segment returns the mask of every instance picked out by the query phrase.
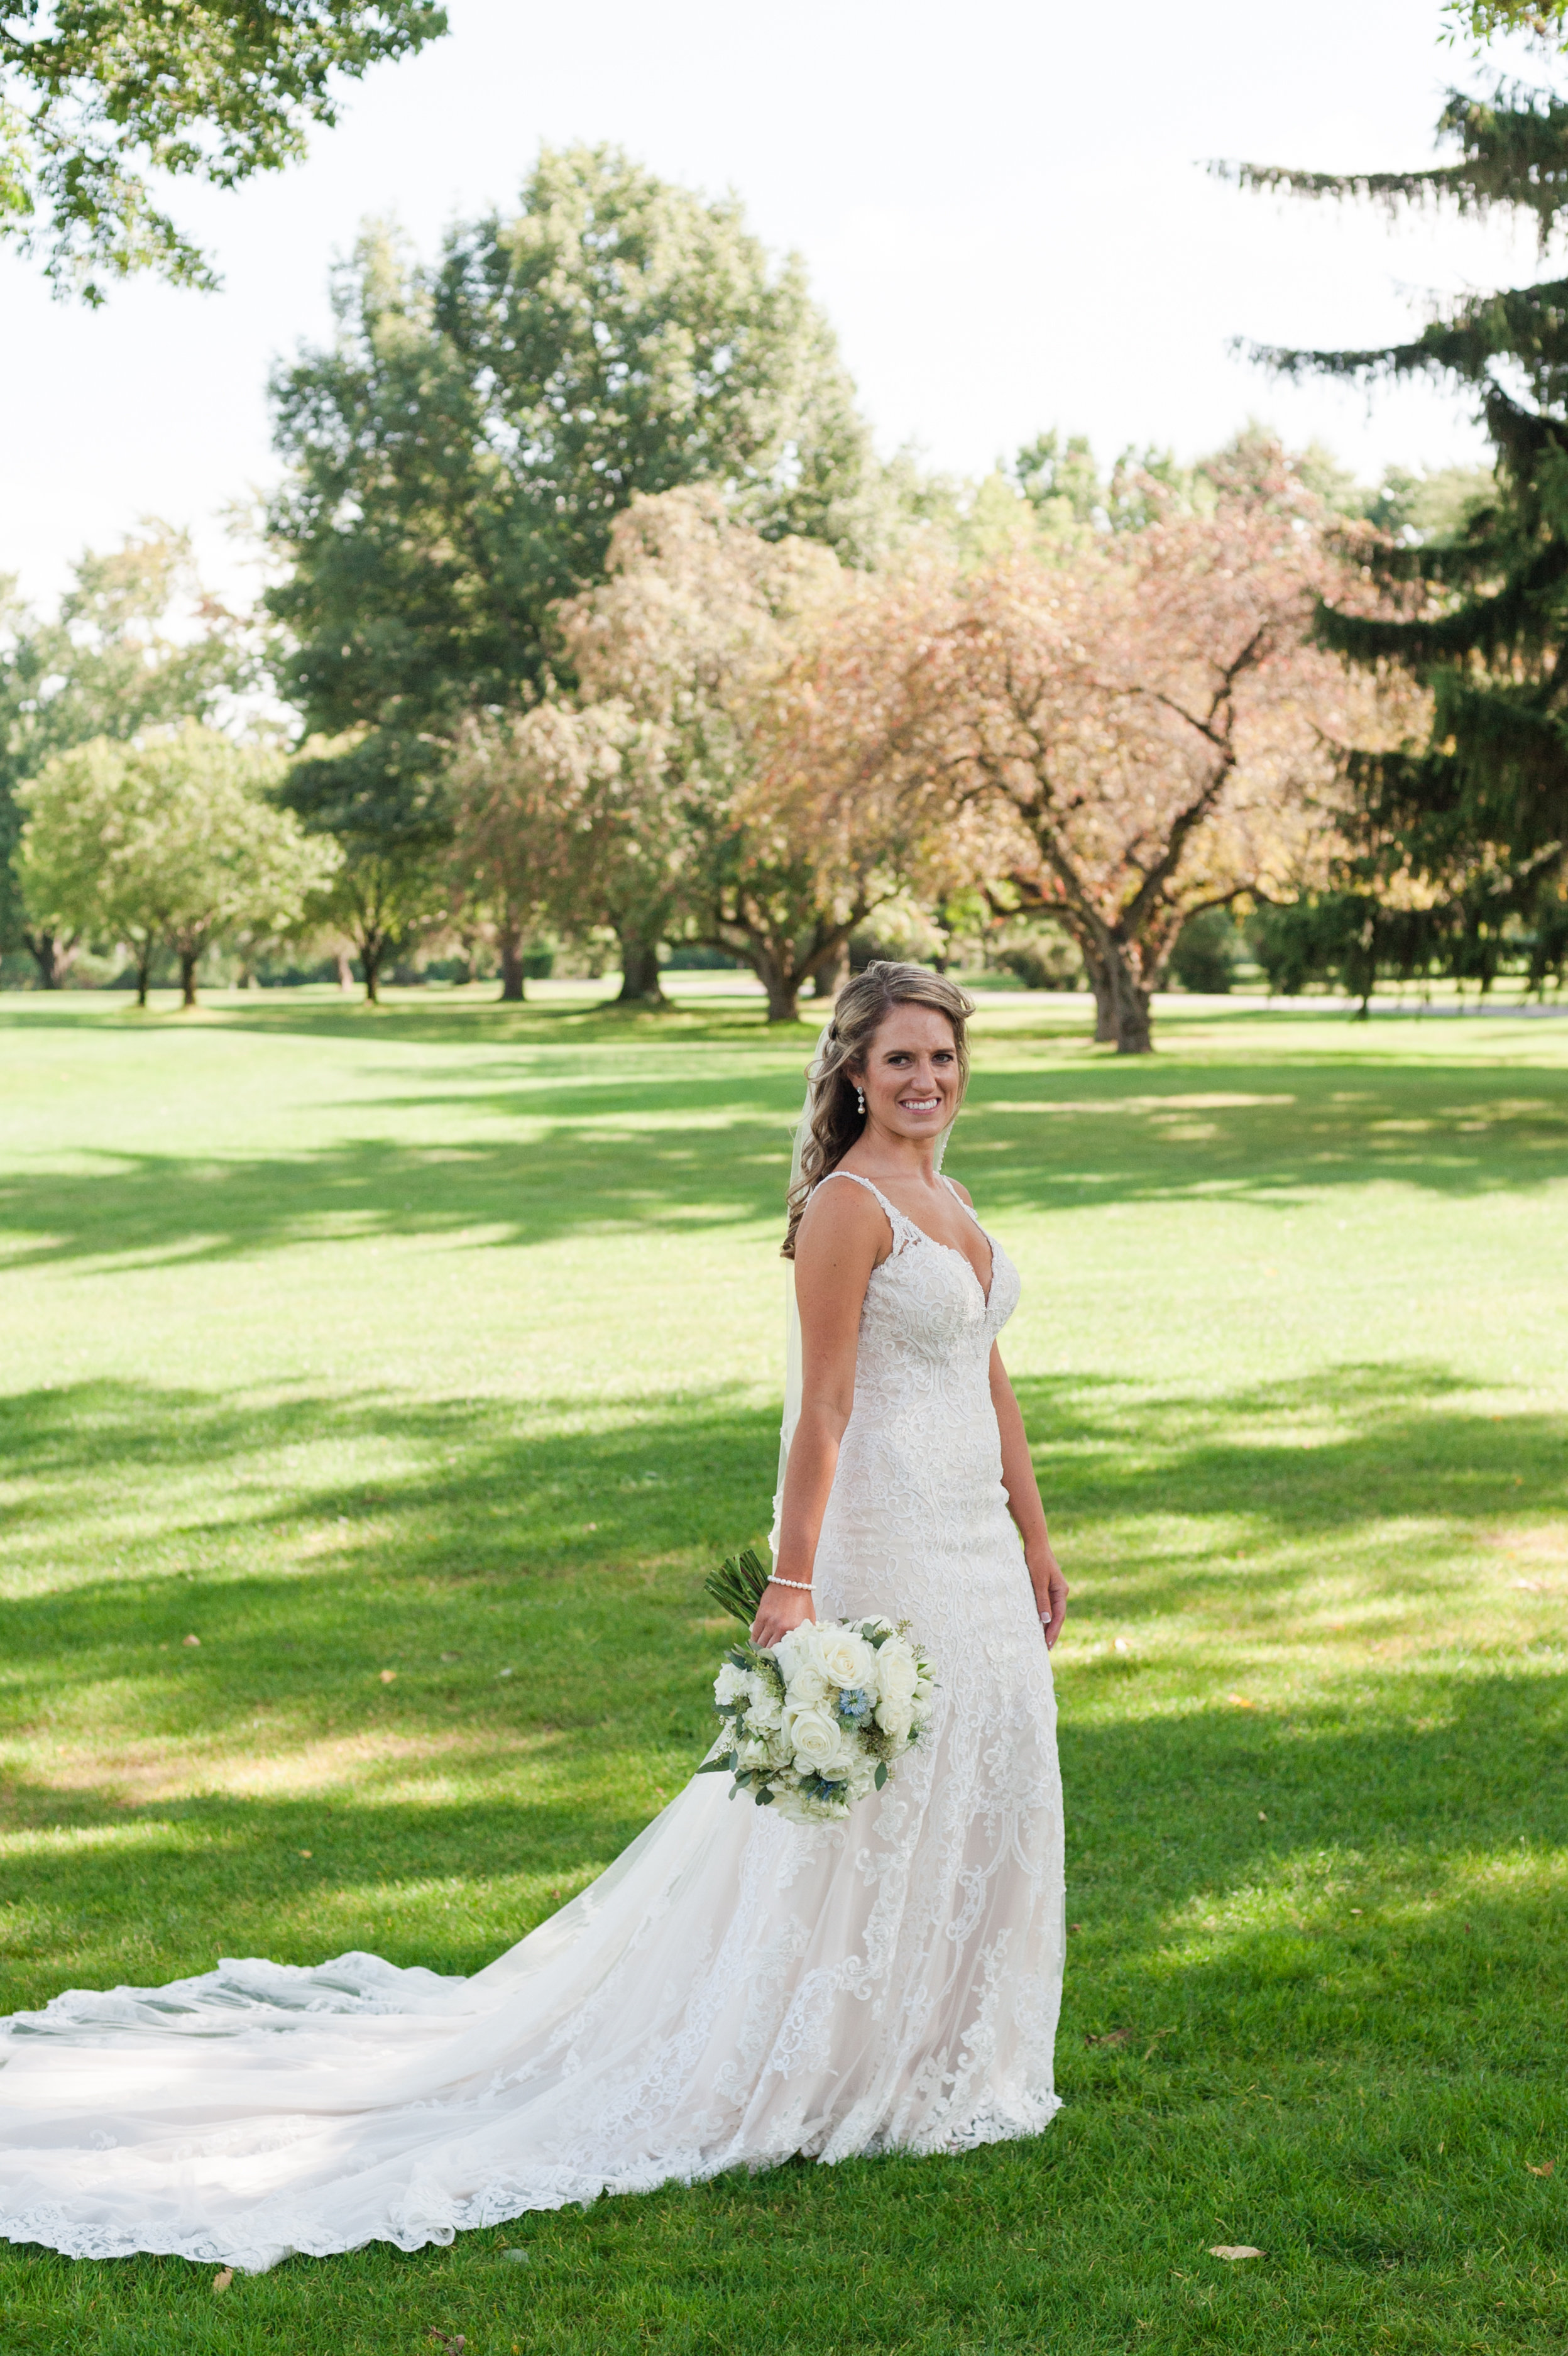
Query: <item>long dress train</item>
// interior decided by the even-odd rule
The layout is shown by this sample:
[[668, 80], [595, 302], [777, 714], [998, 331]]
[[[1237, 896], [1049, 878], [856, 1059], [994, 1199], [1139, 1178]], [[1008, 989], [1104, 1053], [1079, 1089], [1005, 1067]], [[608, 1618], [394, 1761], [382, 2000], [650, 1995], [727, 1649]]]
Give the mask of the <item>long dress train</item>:
[[933, 1656], [940, 1690], [925, 1740], [843, 1826], [800, 1828], [728, 1794], [726, 1778], [696, 1777], [585, 1892], [472, 1978], [447, 1977], [355, 1952], [311, 1969], [244, 1960], [156, 1990], [73, 1991], [0, 2026], [0, 2236], [96, 2258], [148, 2250], [260, 2271], [291, 2252], [328, 2254], [381, 2239], [409, 2250], [537, 2209], [808, 2155], [827, 2161], [883, 2150], [950, 2151], [1041, 2130], [1058, 2107], [1051, 2068], [1063, 1963], [1062, 1824], [1050, 1667], [1005, 1499], [987, 1374], [990, 1345], [1018, 1300], [1018, 1277], [994, 1238], [989, 1298], [964, 1255], [925, 1236], [881, 1196], [895, 1248], [871, 1278], [861, 1323], [854, 1398], [816, 1560], [818, 1616], [906, 1619]]

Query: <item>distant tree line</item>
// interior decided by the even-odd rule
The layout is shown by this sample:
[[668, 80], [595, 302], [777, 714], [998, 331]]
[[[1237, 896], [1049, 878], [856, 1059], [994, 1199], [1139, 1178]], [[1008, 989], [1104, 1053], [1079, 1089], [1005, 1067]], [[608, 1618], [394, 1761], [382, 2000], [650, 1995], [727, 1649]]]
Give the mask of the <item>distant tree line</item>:
[[[285, 475], [264, 521], [277, 574], [260, 617], [234, 617], [196, 591], [183, 542], [151, 526], [117, 557], [87, 559], [55, 622], [8, 608], [0, 656], [0, 948], [27, 949], [40, 985], [59, 987], [87, 947], [121, 947], [144, 990], [160, 957], [176, 959], [188, 1001], [203, 952], [221, 940], [247, 964], [306, 939], [350, 944], [371, 999], [390, 962], [441, 937], [493, 961], [511, 999], [542, 940], [601, 943], [629, 1001], [656, 1005], [670, 949], [734, 958], [758, 976], [773, 1019], [793, 1018], [802, 991], [829, 993], [871, 938], [940, 957], [952, 937], [981, 932], [1028, 979], [1083, 973], [1105, 1042], [1146, 1050], [1152, 996], [1172, 970], [1221, 976], [1240, 934], [1279, 988], [1330, 978], [1363, 993], [1385, 971], [1560, 976], [1567, 951], [1555, 692], [1556, 428], [1499, 430], [1498, 475], [1401, 475], [1362, 491], [1316, 450], [1291, 456], [1258, 428], [1196, 467], [1138, 450], [1102, 472], [1087, 443], [1046, 434], [976, 485], [878, 460], [828, 327], [795, 265], [772, 262], [730, 203], [708, 204], [601, 147], [543, 155], [516, 210], [455, 229], [431, 265], [372, 231], [338, 277], [334, 339], [278, 374], [273, 400]], [[1481, 380], [1505, 333], [1490, 312], [1412, 350]], [[1281, 367], [1396, 365], [1389, 355], [1273, 355]]]

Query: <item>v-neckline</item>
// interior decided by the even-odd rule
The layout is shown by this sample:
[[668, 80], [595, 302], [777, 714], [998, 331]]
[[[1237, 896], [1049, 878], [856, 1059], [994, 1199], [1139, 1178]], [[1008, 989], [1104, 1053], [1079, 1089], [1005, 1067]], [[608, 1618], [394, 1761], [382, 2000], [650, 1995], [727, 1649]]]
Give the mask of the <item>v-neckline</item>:
[[[882, 1193], [875, 1182], [866, 1180], [875, 1194], [916, 1236], [935, 1248], [957, 1256], [970, 1272], [981, 1292], [983, 1309], [988, 1312], [995, 1280], [995, 1244], [973, 1212], [945, 1179], [953, 1199], [965, 1213], [987, 1243], [991, 1261], [989, 1279], [983, 1280], [972, 1259], [960, 1247], [946, 1243], [931, 1235]], [[886, 1266], [898, 1254], [892, 1252], [882, 1265]], [[861, 1173], [844, 1173], [852, 1177]]]
[[[974, 1223], [987, 1242], [991, 1256], [990, 1281], [983, 1281], [970, 1257], [959, 1247], [945, 1243], [935, 1237], [905, 1215], [906, 1218], [906, 1222], [920, 1238], [935, 1248], [959, 1258], [971, 1275], [982, 1295], [983, 1309], [988, 1312], [995, 1279], [995, 1246], [976, 1218]], [[898, 1255], [890, 1253], [890, 1259]]]

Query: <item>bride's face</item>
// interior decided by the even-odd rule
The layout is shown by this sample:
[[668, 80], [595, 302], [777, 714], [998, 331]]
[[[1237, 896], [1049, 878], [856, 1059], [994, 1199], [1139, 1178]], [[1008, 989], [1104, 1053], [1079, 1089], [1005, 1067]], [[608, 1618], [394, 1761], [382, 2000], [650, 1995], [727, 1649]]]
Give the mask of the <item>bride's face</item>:
[[959, 1060], [950, 1023], [939, 1011], [919, 1005], [895, 1007], [876, 1031], [863, 1071], [855, 1076], [866, 1097], [866, 1129], [875, 1125], [904, 1140], [932, 1139], [952, 1121], [958, 1108], [960, 1083]]

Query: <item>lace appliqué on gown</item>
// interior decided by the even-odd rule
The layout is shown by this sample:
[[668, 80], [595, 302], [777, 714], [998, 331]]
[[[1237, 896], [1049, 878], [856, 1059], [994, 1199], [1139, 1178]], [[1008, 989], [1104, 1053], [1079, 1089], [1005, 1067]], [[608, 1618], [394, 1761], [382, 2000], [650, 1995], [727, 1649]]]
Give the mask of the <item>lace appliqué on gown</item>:
[[588, 1890], [472, 1979], [451, 1979], [354, 1953], [311, 1970], [247, 1959], [159, 1990], [73, 1991], [4, 2024], [0, 2073], [0, 2235], [90, 2257], [152, 2251], [256, 2270], [292, 2252], [326, 2254], [381, 2239], [410, 2250], [521, 2212], [806, 2155], [828, 2161], [884, 2149], [950, 2150], [1039, 2131], [1058, 2108], [1051, 2071], [1064, 1954], [1061, 1810], [1050, 1668], [1004, 1493], [987, 1374], [991, 1344], [1018, 1301], [1017, 1273], [993, 1237], [989, 1296], [963, 1255], [926, 1237], [879, 1194], [893, 1227], [893, 1253], [874, 1271], [862, 1316], [854, 1400], [816, 1558], [818, 1615], [907, 1619], [934, 1658], [940, 1688], [928, 1734], [885, 1790], [835, 1827], [796, 1827], [729, 1795], [723, 1778], [696, 1777]]

